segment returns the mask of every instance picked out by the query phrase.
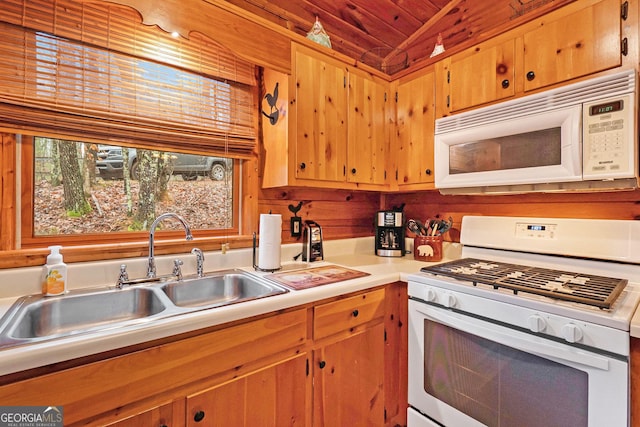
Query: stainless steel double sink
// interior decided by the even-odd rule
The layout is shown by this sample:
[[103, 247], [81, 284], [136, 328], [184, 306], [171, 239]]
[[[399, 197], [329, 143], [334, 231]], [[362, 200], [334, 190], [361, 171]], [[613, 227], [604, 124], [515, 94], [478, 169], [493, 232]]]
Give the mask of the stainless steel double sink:
[[39, 342], [81, 334], [103, 331], [188, 313], [201, 310], [205, 310], [254, 300], [288, 292], [286, 288], [241, 270], [234, 269], [210, 273], [202, 277], [186, 277], [181, 281], [174, 280], [144, 283], [119, 289], [113, 287], [93, 290], [72, 291], [61, 297], [45, 297], [41, 295], [32, 295], [19, 298], [0, 320], [0, 348]]

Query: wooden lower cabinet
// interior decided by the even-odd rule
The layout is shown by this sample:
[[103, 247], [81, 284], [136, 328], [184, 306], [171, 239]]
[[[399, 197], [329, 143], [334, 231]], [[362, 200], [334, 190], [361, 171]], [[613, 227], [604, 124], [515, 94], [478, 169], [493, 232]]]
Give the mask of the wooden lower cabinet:
[[[313, 336], [314, 340], [312, 369], [313, 375], [313, 426], [385, 426], [385, 391], [384, 387], [385, 371], [385, 338], [386, 292], [387, 288], [380, 288], [323, 304], [316, 305], [313, 310]], [[397, 369], [394, 365], [388, 369]]]
[[631, 353], [630, 358], [630, 415], [631, 419], [630, 426], [636, 426], [640, 425], [640, 338], [636, 338], [632, 337], [630, 340], [630, 349]]
[[154, 427], [165, 427], [180, 426], [184, 424], [184, 403], [182, 399], [175, 402], [170, 402], [118, 421], [106, 424], [105, 427], [139, 427], [143, 426]]
[[306, 400], [306, 376], [307, 357], [306, 353], [291, 359], [281, 362], [245, 376], [219, 385], [187, 397], [186, 402], [186, 425], [192, 427], [206, 426], [211, 427], [252, 426], [270, 427], [289, 426], [300, 426], [305, 424]]
[[349, 337], [324, 346], [314, 351], [314, 426], [381, 426], [385, 424], [383, 378], [384, 380], [384, 325], [379, 323]]
[[6, 406], [39, 405], [63, 406], [65, 426], [158, 427], [189, 426], [275, 426], [386, 426], [406, 425], [406, 283], [398, 282], [370, 290], [301, 306], [172, 341], [120, 352], [101, 360], [79, 361], [66, 369], [40, 368], [37, 375], [22, 374], [0, 377], [0, 402]]

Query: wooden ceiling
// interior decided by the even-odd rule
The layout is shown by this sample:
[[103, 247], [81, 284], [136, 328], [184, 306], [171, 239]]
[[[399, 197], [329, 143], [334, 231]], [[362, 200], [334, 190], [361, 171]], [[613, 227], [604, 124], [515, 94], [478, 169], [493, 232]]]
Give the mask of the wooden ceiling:
[[227, 0], [228, 2], [304, 36], [310, 31], [317, 16], [329, 36], [334, 50], [375, 67], [389, 74], [393, 74], [414, 64], [427, 61], [434, 50], [440, 33], [445, 50], [467, 47], [489, 36], [495, 35], [523, 22], [531, 19], [576, 0]]

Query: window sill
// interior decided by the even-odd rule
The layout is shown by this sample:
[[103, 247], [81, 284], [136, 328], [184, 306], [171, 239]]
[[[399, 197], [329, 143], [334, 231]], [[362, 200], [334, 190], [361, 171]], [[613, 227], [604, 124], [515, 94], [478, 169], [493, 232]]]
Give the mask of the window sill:
[[[62, 254], [66, 263], [84, 262], [116, 259], [146, 257], [148, 256], [148, 241], [138, 241], [134, 242], [107, 244], [63, 246]], [[222, 250], [222, 244], [229, 243], [229, 249], [247, 248], [252, 246], [252, 236], [214, 237], [195, 238], [191, 241], [186, 241], [182, 238], [163, 239], [161, 236], [155, 235], [155, 255], [178, 254], [188, 253], [192, 248], [197, 247], [205, 251], [211, 251]], [[47, 248], [35, 248], [0, 252], [0, 269], [40, 266], [44, 264], [49, 251]], [[52, 240], [51, 244], [55, 244]]]

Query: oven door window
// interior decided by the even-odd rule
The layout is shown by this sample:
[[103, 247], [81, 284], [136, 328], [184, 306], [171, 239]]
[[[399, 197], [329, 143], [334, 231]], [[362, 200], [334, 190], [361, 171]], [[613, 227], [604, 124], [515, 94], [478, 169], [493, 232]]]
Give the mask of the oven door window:
[[541, 426], [588, 426], [588, 373], [527, 353], [488, 340], [429, 320], [424, 320], [424, 390], [429, 394], [488, 426]]

